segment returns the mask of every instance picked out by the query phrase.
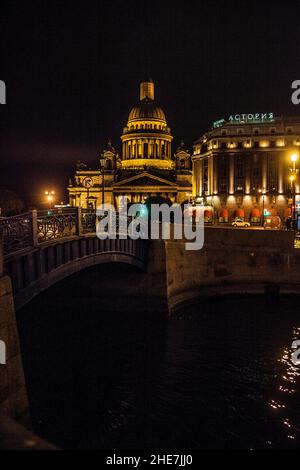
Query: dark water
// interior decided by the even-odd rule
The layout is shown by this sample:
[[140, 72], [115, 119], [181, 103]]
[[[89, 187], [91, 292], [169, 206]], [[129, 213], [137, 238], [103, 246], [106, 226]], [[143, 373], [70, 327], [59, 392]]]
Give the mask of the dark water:
[[19, 313], [19, 325], [34, 428], [37, 433], [65, 448], [146, 449], [172, 449], [177, 450], [215, 448], [298, 448], [300, 441], [300, 368], [293, 367], [290, 361], [291, 343], [300, 332], [299, 298], [283, 298], [267, 301], [264, 297], [215, 299], [183, 309], [167, 322], [147, 317], [143, 312], [142, 299], [140, 312], [132, 314], [106, 313], [101, 307], [101, 301], [89, 303], [77, 293], [74, 299], [62, 284], [42, 295]]

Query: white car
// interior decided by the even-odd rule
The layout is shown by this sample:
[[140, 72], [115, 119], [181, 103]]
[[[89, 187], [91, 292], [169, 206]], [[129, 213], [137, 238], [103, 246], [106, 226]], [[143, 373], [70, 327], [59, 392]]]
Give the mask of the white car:
[[246, 228], [250, 227], [250, 223], [245, 221], [244, 220], [240, 218], [236, 218], [232, 223], [232, 226], [235, 227], [242, 227]]

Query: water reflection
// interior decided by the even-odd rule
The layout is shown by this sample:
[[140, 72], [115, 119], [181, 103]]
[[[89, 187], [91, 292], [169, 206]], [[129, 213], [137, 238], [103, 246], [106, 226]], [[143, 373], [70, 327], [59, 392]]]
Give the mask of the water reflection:
[[[280, 363], [278, 382], [278, 393], [276, 393], [276, 398], [270, 400], [269, 405], [272, 410], [277, 414], [277, 418], [282, 426], [287, 439], [291, 441], [299, 442], [300, 435], [299, 420], [300, 411], [298, 405], [298, 399], [300, 379], [300, 367], [295, 366], [292, 360], [292, 356], [295, 351], [292, 347], [294, 341], [300, 340], [300, 327], [294, 327], [291, 337], [290, 347], [285, 347], [281, 356], [278, 360], [279, 365]], [[296, 396], [296, 400], [292, 399]]]
[[[147, 317], [142, 309], [133, 314], [114, 311], [113, 299], [108, 310], [102, 308], [101, 297], [98, 302], [82, 285], [86, 278], [78, 276], [78, 290], [73, 285], [58, 287], [57, 292], [49, 291], [19, 313], [19, 323], [34, 431], [64, 448], [95, 449], [222, 449], [299, 448], [300, 432], [300, 370], [291, 361], [291, 344], [300, 337], [300, 328], [292, 328], [300, 322], [296, 306], [297, 299], [278, 298], [271, 302], [263, 297], [218, 298], [183, 308], [167, 322]], [[60, 308], [56, 307], [60, 296]]]

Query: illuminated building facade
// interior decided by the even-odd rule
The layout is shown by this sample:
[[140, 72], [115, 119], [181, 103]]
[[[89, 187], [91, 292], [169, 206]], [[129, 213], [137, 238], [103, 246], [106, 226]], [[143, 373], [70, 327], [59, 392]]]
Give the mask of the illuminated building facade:
[[70, 181], [69, 189], [69, 197], [71, 206], [96, 208], [103, 202], [113, 204], [118, 208], [121, 195], [125, 196], [128, 202], [133, 203], [145, 202], [150, 198], [157, 197], [173, 203], [181, 203], [191, 198], [192, 185], [191, 156], [182, 143], [173, 157], [172, 152], [172, 135], [167, 123], [164, 111], [156, 104], [154, 84], [150, 78], [140, 84], [140, 101], [130, 112], [128, 120], [121, 136], [122, 148], [120, 156], [110, 142], [101, 155], [102, 165], [96, 170], [88, 170], [84, 164], [78, 163], [74, 179]]
[[293, 192], [296, 192], [296, 201], [299, 200], [300, 186], [297, 178], [292, 188], [290, 179], [292, 163], [290, 157], [297, 158], [296, 165], [300, 165], [300, 118], [275, 118], [271, 112], [264, 114], [255, 114], [231, 116], [227, 121], [223, 120], [215, 122], [211, 130], [198, 139], [194, 145], [193, 158], [193, 195], [197, 202], [211, 206], [221, 222], [238, 216], [254, 222], [259, 222], [266, 215], [277, 215], [284, 219], [291, 216]]

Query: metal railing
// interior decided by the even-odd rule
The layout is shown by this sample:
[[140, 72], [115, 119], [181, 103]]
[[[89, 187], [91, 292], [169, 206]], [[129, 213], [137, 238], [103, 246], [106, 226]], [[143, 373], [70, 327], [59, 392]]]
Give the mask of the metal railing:
[[71, 236], [80, 235], [80, 220], [81, 214], [79, 208], [70, 208], [66, 209], [59, 209], [44, 211], [38, 211], [34, 210], [27, 213], [12, 217], [0, 219], [0, 228], [3, 234], [3, 250], [5, 255], [30, 247], [35, 247], [42, 243]]
[[2, 231], [3, 235], [3, 246], [4, 254], [6, 254], [20, 250], [28, 247], [33, 246], [34, 242], [33, 237], [33, 220], [32, 211], [24, 214], [3, 219], [0, 220], [0, 227]]
[[[80, 236], [96, 233], [97, 224], [100, 219], [96, 214], [96, 211], [92, 209], [74, 208], [68, 208], [66, 209], [61, 209], [37, 211], [35, 210], [27, 213], [12, 217], [0, 219], [0, 229], [3, 234], [3, 246], [4, 256], [30, 247], [38, 247], [40, 244], [60, 239], [76, 236]], [[126, 217], [127, 223], [120, 219], [117, 214], [116, 223], [117, 231], [121, 233], [120, 226], [126, 230], [133, 218]]]

